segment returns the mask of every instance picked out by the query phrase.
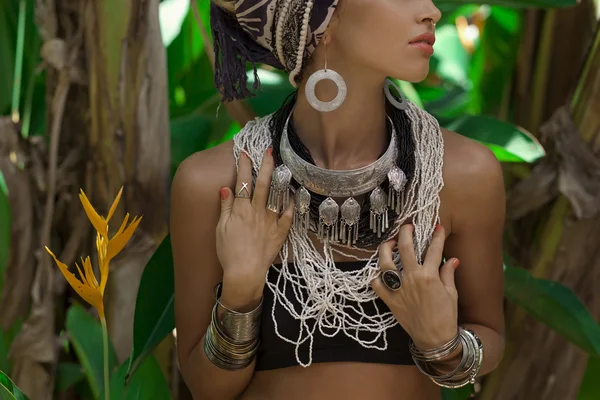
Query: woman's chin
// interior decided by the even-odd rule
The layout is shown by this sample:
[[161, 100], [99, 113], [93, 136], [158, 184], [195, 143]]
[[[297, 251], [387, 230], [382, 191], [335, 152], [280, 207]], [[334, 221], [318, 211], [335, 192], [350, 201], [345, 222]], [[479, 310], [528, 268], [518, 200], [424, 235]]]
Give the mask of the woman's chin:
[[429, 62], [425, 65], [415, 65], [415, 67], [410, 69], [405, 68], [401, 71], [397, 71], [397, 73], [393, 76], [400, 80], [408, 82], [415, 83], [421, 82], [426, 79], [429, 73], [430, 68], [429, 67]]

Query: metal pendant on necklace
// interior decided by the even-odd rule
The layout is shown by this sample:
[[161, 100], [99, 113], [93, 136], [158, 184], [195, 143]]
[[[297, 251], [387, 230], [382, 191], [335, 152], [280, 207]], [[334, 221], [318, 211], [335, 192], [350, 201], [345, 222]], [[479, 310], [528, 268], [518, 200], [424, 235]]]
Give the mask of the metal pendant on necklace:
[[340, 210], [341, 214], [340, 229], [340, 241], [348, 246], [356, 243], [358, 239], [358, 227], [361, 211], [359, 203], [352, 197], [349, 197], [342, 205]]
[[290, 193], [289, 185], [292, 178], [292, 174], [289, 168], [284, 164], [282, 164], [273, 171], [270, 191], [268, 201], [268, 208], [274, 212], [279, 213], [284, 210], [289, 206], [289, 199]]
[[388, 195], [388, 199], [387, 204], [389, 208], [393, 210], [398, 214], [400, 214], [400, 210], [401, 196], [407, 182], [407, 179], [405, 174], [398, 166], [394, 165], [388, 173], [388, 177], [390, 189]]
[[335, 242], [339, 240], [338, 224], [339, 208], [338, 203], [329, 196], [327, 199], [323, 201], [319, 207], [319, 221], [318, 232], [317, 232], [319, 240], [326, 242]]
[[378, 238], [380, 238], [383, 232], [388, 229], [389, 226], [388, 215], [387, 196], [384, 190], [377, 186], [370, 195], [370, 201], [371, 205], [370, 212], [370, 227], [374, 233], [376, 233]]
[[295, 193], [295, 199], [294, 226], [298, 228], [302, 233], [307, 233], [310, 226], [310, 208], [311, 196], [309, 191], [302, 185]]

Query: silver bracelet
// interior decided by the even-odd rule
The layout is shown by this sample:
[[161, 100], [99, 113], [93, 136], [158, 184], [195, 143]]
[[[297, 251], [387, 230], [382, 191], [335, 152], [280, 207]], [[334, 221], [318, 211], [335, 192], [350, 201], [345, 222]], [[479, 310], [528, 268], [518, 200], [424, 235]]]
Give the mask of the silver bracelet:
[[204, 351], [207, 359], [217, 367], [221, 369], [229, 371], [243, 369], [251, 364], [257, 352], [259, 343], [259, 339], [244, 343], [236, 343], [230, 340], [224, 332], [220, 329], [219, 324], [216, 319], [217, 312], [217, 303], [213, 308], [211, 321], [204, 338]]
[[214, 289], [216, 303], [224, 309], [218, 321], [219, 324], [226, 336], [235, 343], [240, 344], [253, 341], [259, 336], [260, 331], [263, 302], [262, 297], [259, 304], [254, 310], [244, 313], [233, 310], [224, 305], [220, 299], [220, 294], [222, 286], [220, 282]]
[[445, 344], [441, 346], [432, 349], [422, 350], [416, 347], [411, 338], [409, 341], [409, 349], [411, 354], [414, 359], [425, 362], [430, 362], [440, 360], [445, 358], [454, 352], [458, 346], [460, 342], [460, 331], [461, 327], [459, 327], [456, 336], [451, 340]]
[[[413, 359], [418, 369], [434, 381], [437, 385], [448, 388], [456, 388], [464, 386], [470, 383], [475, 383], [476, 376], [480, 372], [483, 361], [483, 347], [481, 342], [477, 335], [472, 331], [459, 327], [458, 339], [453, 346], [455, 350], [460, 341], [463, 347], [461, 360], [456, 368], [449, 373], [441, 374], [434, 368], [433, 363], [443, 358], [435, 354], [432, 349], [428, 354], [428, 357], [424, 357], [420, 351], [411, 349], [411, 353], [415, 352]], [[440, 346], [446, 354], [449, 348], [448, 344]]]
[[472, 361], [463, 373], [451, 379], [446, 379], [432, 378], [433, 381], [440, 386], [451, 389], [462, 387], [468, 384], [474, 384], [483, 364], [483, 360], [484, 354], [483, 345], [479, 337], [471, 330], [465, 330], [464, 333], [465, 337], [468, 338], [467, 342], [469, 351], [472, 355]]

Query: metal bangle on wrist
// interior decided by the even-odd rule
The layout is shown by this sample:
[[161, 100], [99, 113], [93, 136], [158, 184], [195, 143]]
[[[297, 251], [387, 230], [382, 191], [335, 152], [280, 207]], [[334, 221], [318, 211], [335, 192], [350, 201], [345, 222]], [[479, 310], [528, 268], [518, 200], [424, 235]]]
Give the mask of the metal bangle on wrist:
[[[252, 363], [259, 345], [260, 324], [262, 312], [262, 298], [259, 305], [252, 311], [244, 313], [233, 310], [222, 304], [220, 300], [221, 283], [214, 290], [216, 302], [212, 311], [211, 322], [205, 336], [204, 350], [207, 357], [214, 365], [221, 369], [228, 370], [243, 369]], [[219, 305], [225, 310], [219, 319], [217, 311]]]
[[[480, 371], [483, 363], [483, 346], [478, 336], [472, 331], [459, 326], [458, 332], [457, 336], [447, 343], [434, 349], [422, 350], [418, 349], [411, 340], [409, 344], [410, 351], [417, 368], [439, 386], [447, 388], [458, 388], [466, 385], [475, 383], [476, 378]], [[441, 373], [435, 369], [435, 362], [443, 359], [452, 353], [457, 348], [459, 343], [462, 343], [462, 356], [460, 362], [454, 370], [448, 373]]]

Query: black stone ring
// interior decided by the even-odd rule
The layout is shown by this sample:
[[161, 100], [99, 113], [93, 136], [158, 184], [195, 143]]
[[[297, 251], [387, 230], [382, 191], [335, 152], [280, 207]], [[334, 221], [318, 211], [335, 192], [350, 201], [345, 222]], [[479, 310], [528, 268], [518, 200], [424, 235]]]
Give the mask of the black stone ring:
[[388, 289], [392, 291], [396, 291], [400, 289], [402, 284], [400, 273], [396, 270], [386, 270], [381, 274], [381, 278], [384, 284]]

